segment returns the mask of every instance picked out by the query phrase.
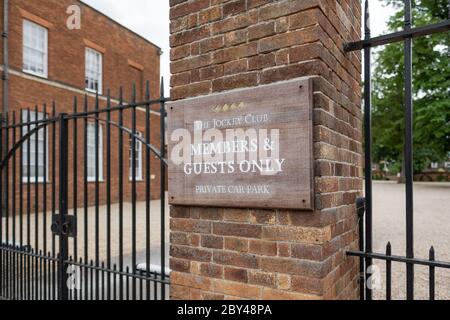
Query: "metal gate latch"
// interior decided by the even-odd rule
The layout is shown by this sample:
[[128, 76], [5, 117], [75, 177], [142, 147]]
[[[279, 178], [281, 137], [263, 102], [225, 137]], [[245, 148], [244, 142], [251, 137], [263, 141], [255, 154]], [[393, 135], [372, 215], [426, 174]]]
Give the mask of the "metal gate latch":
[[71, 215], [64, 216], [64, 222], [61, 222], [61, 215], [57, 214], [56, 214], [52, 216], [52, 221], [51, 230], [53, 234], [57, 235], [61, 235], [69, 237], [76, 237], [77, 231], [77, 221], [75, 216], [71, 216]]

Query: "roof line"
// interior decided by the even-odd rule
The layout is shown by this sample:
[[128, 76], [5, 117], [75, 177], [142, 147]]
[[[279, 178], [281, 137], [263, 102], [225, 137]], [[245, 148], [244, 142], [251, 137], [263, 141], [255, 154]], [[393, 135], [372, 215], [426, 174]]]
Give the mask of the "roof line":
[[148, 43], [155, 47], [161, 51], [162, 51], [162, 48], [154, 43], [143, 36], [125, 26], [109, 16], [95, 8], [81, 0], [77, 0], [78, 2], [106, 18], [116, 24], [120, 27], [130, 32]]

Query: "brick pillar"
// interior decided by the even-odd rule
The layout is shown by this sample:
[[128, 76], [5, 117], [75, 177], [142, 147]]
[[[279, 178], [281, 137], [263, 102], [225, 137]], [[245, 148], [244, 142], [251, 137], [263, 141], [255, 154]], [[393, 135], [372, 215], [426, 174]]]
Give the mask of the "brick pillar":
[[358, 248], [357, 219], [355, 201], [362, 189], [362, 173], [361, 88], [360, 84], [361, 58], [358, 53], [346, 54], [343, 50], [344, 42], [361, 39], [361, 0], [170, 0], [171, 36], [171, 97], [175, 100], [302, 77], [312, 77], [314, 86], [314, 126], [315, 212], [276, 210], [180, 207], [171, 207], [171, 295], [173, 299], [352, 299], [358, 298], [358, 260], [345, 255], [346, 250]]

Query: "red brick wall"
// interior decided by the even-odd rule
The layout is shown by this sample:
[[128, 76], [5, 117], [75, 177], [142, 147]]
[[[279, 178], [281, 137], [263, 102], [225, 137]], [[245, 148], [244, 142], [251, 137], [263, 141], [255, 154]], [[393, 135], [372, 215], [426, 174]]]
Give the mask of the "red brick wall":
[[[103, 58], [103, 96], [100, 101], [100, 109], [106, 107], [105, 96], [109, 87], [113, 100], [118, 98], [120, 86], [123, 86], [124, 99], [130, 101], [132, 94], [132, 85], [136, 84], [138, 102], [145, 98], [145, 81], [149, 80], [152, 99], [159, 97], [160, 85], [160, 49], [156, 46], [123, 27], [79, 1], [59, 0], [36, 1], [12, 0], [10, 4], [9, 16], [10, 20], [9, 30], [10, 74], [10, 90], [9, 107], [11, 111], [15, 111], [18, 122], [20, 109], [38, 107], [39, 111], [43, 111], [43, 104], [47, 103], [47, 112], [50, 113], [52, 101], [56, 101], [56, 113], [72, 113], [74, 95], [79, 99], [78, 111], [83, 110], [85, 66], [85, 40], [92, 42], [104, 49]], [[42, 79], [22, 72], [22, 38], [23, 10], [42, 19], [48, 27], [48, 79]], [[118, 202], [118, 136], [117, 129], [113, 127], [111, 139], [112, 145], [111, 157], [112, 169], [112, 202]], [[78, 132], [78, 201], [79, 206], [83, 203], [83, 126], [80, 118]], [[129, 147], [128, 136], [124, 133], [124, 164], [123, 168], [124, 192], [124, 201], [130, 201], [131, 193], [131, 184], [129, 180]], [[81, 30], [70, 30], [66, 27], [67, 7], [74, 4], [81, 6]], [[152, 153], [151, 158], [151, 174], [156, 176], [151, 182], [151, 194], [153, 199], [159, 198], [160, 175], [159, 162]], [[159, 149], [160, 133], [160, 117], [156, 113], [151, 115], [151, 143]], [[137, 128], [141, 133], [145, 134], [145, 112], [137, 111]], [[106, 128], [103, 124], [103, 175], [106, 182]], [[138, 200], [143, 201], [145, 197], [145, 180], [137, 184]], [[106, 202], [106, 185], [103, 181], [100, 185], [100, 205]], [[90, 206], [94, 203], [94, 183], [89, 183], [88, 192]], [[131, 129], [131, 110], [124, 112], [124, 125]], [[69, 167], [72, 173], [73, 156], [71, 144], [69, 148]], [[93, 110], [95, 101], [91, 93], [89, 97], [88, 109]], [[71, 172], [69, 193], [72, 197], [74, 178]], [[34, 185], [31, 194], [31, 209], [34, 210]], [[112, 116], [113, 121], [118, 122], [117, 111]], [[50, 148], [48, 170], [52, 168]], [[72, 122], [69, 138], [73, 144]], [[17, 155], [17, 175], [19, 172], [19, 151]], [[47, 186], [50, 192], [53, 182], [51, 178]], [[58, 171], [57, 167], [55, 184], [58, 189]], [[41, 198], [43, 185], [39, 185], [39, 193]], [[49, 137], [49, 148], [54, 142]], [[142, 172], [145, 178], [145, 162]], [[51, 200], [49, 195], [47, 202], [47, 208]], [[129, 59], [133, 62], [135, 66], [130, 66]], [[0, 62], [4, 58], [0, 51]], [[159, 105], [152, 108], [159, 111]], [[18, 201], [20, 191], [15, 195]], [[39, 211], [43, 208], [41, 199]], [[142, 160], [145, 161], [145, 149]], [[104, 113], [101, 118], [107, 119]], [[57, 147], [57, 162], [59, 153]], [[16, 181], [18, 187], [19, 176]], [[58, 131], [56, 137], [58, 143]]]
[[342, 50], [345, 42], [361, 38], [361, 9], [359, 0], [171, 0], [171, 96], [175, 100], [238, 88], [255, 86], [300, 77], [312, 77], [314, 85], [314, 128], [315, 212], [215, 208], [171, 207], [171, 296], [175, 299], [353, 299], [357, 297], [358, 285], [357, 280], [358, 268], [357, 259], [346, 257], [345, 253], [348, 248], [357, 249], [358, 241], [355, 201], [362, 189], [361, 102], [361, 58], [359, 54], [347, 54]]
[[[51, 101], [55, 98], [56, 106], [56, 112], [72, 113], [74, 94], [65, 90], [52, 87], [30, 80], [25, 80], [19, 77], [11, 76], [10, 81], [10, 91], [19, 102], [17, 107], [30, 108], [34, 111], [35, 106], [20, 102], [30, 97], [38, 96], [44, 101]], [[73, 200], [74, 181], [77, 181], [78, 191], [77, 201], [79, 207], [84, 204], [83, 184], [84, 168], [84, 121], [81, 117], [77, 122], [77, 161], [78, 175], [76, 179], [73, 174], [74, 160], [73, 145], [75, 141], [73, 132], [74, 120], [69, 121], [69, 208], [72, 208]], [[47, 131], [48, 139], [48, 171], [49, 179], [47, 185], [48, 192], [47, 203], [49, 209], [51, 202], [50, 191], [54, 181], [57, 192], [59, 187], [59, 126], [56, 126], [55, 142], [52, 137], [52, 127], [48, 127]], [[112, 174], [111, 187], [111, 203], [117, 203], [119, 196], [119, 158], [118, 153], [119, 135], [117, 127], [111, 125], [111, 170]], [[129, 135], [123, 132], [123, 193], [124, 201], [131, 201], [131, 183], [129, 179], [129, 170], [130, 166], [129, 155]], [[151, 199], [159, 199], [160, 193], [160, 163], [155, 154], [151, 153], [150, 171], [155, 177], [151, 182]], [[100, 205], [106, 204], [106, 164], [107, 154], [106, 123], [101, 121], [103, 146], [103, 180], [100, 184]], [[150, 142], [158, 149], [160, 144], [160, 115], [152, 113], [150, 118], [151, 134]], [[21, 191], [19, 189], [19, 174], [21, 149], [16, 154], [16, 168], [17, 172], [16, 183], [16, 203], [18, 204]], [[137, 130], [145, 136], [145, 111], [137, 111]], [[137, 201], [145, 201], [145, 180], [137, 182]], [[132, 126], [132, 111], [130, 109], [123, 112], [123, 125], [131, 130]], [[94, 196], [95, 182], [88, 182], [88, 205], [92, 206], [95, 202]], [[39, 210], [43, 209], [43, 185], [39, 183]], [[82, 112], [84, 108], [84, 97], [76, 94], [78, 101], [78, 112]], [[88, 100], [88, 110], [93, 111], [95, 103], [95, 99], [91, 97]], [[34, 184], [31, 186], [31, 210], [34, 211]], [[118, 111], [113, 111], [110, 118], [114, 123], [118, 123]], [[56, 143], [56, 164], [52, 162], [53, 143]], [[143, 168], [143, 176], [145, 179], [145, 147], [142, 154]], [[56, 179], [52, 180], [51, 171], [53, 165], [56, 165]], [[51, 103], [47, 103], [47, 114], [51, 116]], [[11, 129], [9, 133], [10, 141], [9, 147], [11, 148], [13, 138]], [[16, 122], [20, 121], [20, 112], [16, 109]], [[105, 101], [100, 101], [100, 109], [107, 107]], [[12, 161], [9, 162], [10, 176], [12, 182]], [[42, 104], [38, 104], [38, 111], [43, 112], [44, 108]], [[106, 120], [106, 113], [100, 114], [100, 119]], [[18, 141], [20, 132], [17, 128], [16, 137]], [[92, 117], [88, 122], [93, 122]], [[24, 193], [26, 188], [24, 183]]]
[[[44, 19], [53, 25], [48, 29], [49, 58], [48, 79], [63, 83], [84, 90], [85, 62], [85, 38], [106, 50], [103, 56], [103, 92], [106, 93], [106, 88], [111, 88], [116, 97], [120, 86], [123, 85], [125, 90], [125, 97], [130, 97], [132, 83], [136, 82], [140, 88], [144, 87], [142, 81], [149, 80], [152, 86], [153, 97], [159, 94], [159, 71], [160, 57], [158, 53], [160, 49], [85, 5], [79, 1], [61, 0], [33, 1], [19, 0], [11, 0], [10, 5], [10, 30], [9, 35], [10, 55], [10, 64], [13, 69], [22, 70], [22, 24], [23, 19], [20, 9], [24, 10]], [[80, 5], [81, 9], [81, 30], [67, 30], [66, 23], [69, 15], [65, 13], [67, 9], [72, 4]], [[128, 63], [128, 58], [145, 67], [141, 76]], [[139, 98], [143, 98], [142, 90]]]

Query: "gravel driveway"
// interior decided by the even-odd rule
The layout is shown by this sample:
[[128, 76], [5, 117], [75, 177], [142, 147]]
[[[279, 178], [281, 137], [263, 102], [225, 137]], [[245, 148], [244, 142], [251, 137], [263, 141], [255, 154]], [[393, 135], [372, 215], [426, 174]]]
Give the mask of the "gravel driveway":
[[[415, 257], [428, 259], [429, 249], [434, 246], [437, 260], [450, 262], [450, 183], [414, 183], [414, 241]], [[392, 254], [405, 256], [406, 231], [405, 222], [405, 185], [389, 182], [374, 182], [373, 189], [373, 237], [373, 246], [374, 252], [385, 253], [386, 244], [390, 240], [392, 247]], [[393, 299], [405, 299], [406, 286], [405, 265], [400, 263], [393, 263], [392, 267], [393, 271], [392, 295]], [[415, 299], [428, 299], [428, 267], [415, 266]], [[450, 270], [436, 269], [436, 299], [450, 299]], [[376, 265], [380, 266], [382, 272], [382, 289], [374, 291], [374, 298], [379, 299], [385, 299], [385, 263], [376, 260]]]

